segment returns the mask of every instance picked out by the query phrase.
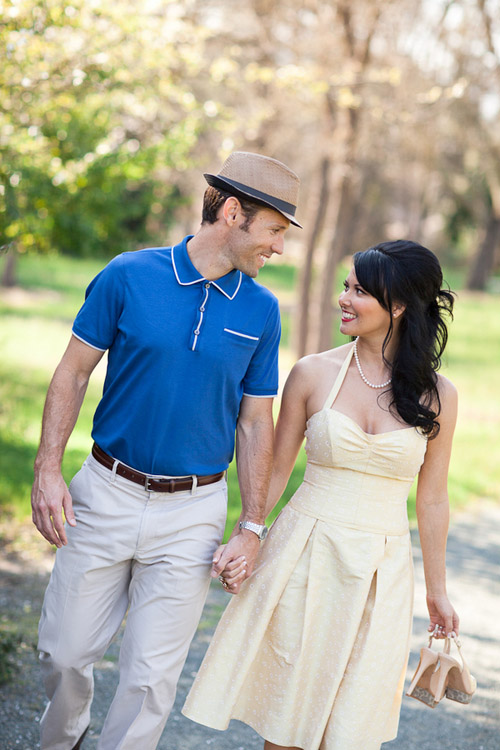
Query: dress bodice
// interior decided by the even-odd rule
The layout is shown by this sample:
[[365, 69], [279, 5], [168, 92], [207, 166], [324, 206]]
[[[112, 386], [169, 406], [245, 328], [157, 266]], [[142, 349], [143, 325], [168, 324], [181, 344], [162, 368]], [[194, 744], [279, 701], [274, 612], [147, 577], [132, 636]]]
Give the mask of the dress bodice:
[[416, 429], [412, 427], [402, 428], [375, 434], [366, 433], [355, 421], [346, 415], [332, 408], [325, 408], [313, 415], [308, 421], [305, 434], [307, 442], [305, 447], [309, 463], [326, 467], [361, 472], [398, 480], [413, 482], [423, 462], [427, 443], [426, 438]]
[[408, 527], [406, 503], [411, 486], [423, 462], [427, 444], [427, 438], [414, 427], [405, 427], [376, 434], [367, 433], [350, 417], [332, 407], [348, 368], [352, 355], [351, 348], [323, 408], [311, 416], [307, 423], [306, 435], [306, 451], [308, 459], [303, 483], [291, 501], [294, 506], [317, 516], [362, 528], [394, 534], [406, 533]]

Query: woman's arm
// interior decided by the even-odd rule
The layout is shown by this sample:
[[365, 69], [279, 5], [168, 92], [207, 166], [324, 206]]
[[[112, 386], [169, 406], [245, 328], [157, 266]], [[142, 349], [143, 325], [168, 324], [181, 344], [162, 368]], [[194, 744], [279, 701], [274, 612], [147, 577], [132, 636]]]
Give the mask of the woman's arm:
[[440, 376], [439, 385], [441, 404], [441, 412], [439, 416], [440, 430], [438, 436], [428, 442], [425, 459], [419, 474], [416, 505], [418, 525], [422, 552], [427, 595], [427, 603], [430, 619], [429, 630], [434, 630], [436, 624], [444, 629], [444, 634], [448, 635], [453, 631], [458, 634], [459, 618], [448, 599], [446, 588], [446, 544], [449, 521], [449, 503], [447, 485], [453, 435], [457, 416], [457, 391], [451, 382]]
[[[274, 439], [273, 464], [269, 488], [262, 518], [259, 516], [254, 519], [259, 523], [267, 517], [282, 495], [287, 483], [303, 440], [306, 426], [307, 400], [310, 392], [309, 384], [315, 382], [311, 372], [312, 367], [311, 363], [312, 357], [308, 357], [296, 363], [289, 375], [285, 384]], [[227, 545], [221, 545], [215, 553], [212, 575], [218, 575], [221, 571], [229, 587], [229, 593], [237, 594], [244, 579], [250, 575], [255, 561], [252, 556], [250, 566], [247, 559], [241, 555], [226, 563], [225, 551], [238, 531], [236, 526]], [[254, 538], [253, 532], [247, 532]]]

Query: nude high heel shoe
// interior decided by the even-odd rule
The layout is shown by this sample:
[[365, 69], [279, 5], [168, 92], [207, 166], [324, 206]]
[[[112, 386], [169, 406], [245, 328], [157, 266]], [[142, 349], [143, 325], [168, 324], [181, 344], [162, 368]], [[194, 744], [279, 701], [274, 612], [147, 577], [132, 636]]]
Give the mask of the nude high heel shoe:
[[432, 708], [438, 704], [445, 694], [449, 699], [464, 703], [469, 703], [476, 688], [476, 680], [471, 676], [460, 649], [461, 645], [457, 638], [453, 638], [458, 648], [462, 661], [462, 665], [450, 655], [450, 638], [445, 639], [443, 652], [434, 652], [430, 647], [433, 639], [434, 633], [429, 638], [429, 646], [421, 649], [421, 657], [420, 662], [409, 689], [406, 695], [416, 698]]
[[431, 635], [429, 639], [429, 643], [428, 647], [422, 647], [420, 653], [420, 661], [409, 688], [406, 695], [417, 699], [432, 707], [438, 704], [434, 698], [435, 693], [436, 673], [439, 669], [438, 658], [440, 653], [432, 651], [431, 647], [433, 636]]
[[467, 663], [466, 663], [461, 650], [461, 644], [458, 638], [454, 636], [453, 640], [458, 649], [462, 665], [456, 660], [451, 657], [447, 657], [453, 661], [448, 672], [447, 686], [445, 692], [446, 698], [460, 703], [467, 704], [470, 702], [477, 686], [476, 680], [470, 673]]

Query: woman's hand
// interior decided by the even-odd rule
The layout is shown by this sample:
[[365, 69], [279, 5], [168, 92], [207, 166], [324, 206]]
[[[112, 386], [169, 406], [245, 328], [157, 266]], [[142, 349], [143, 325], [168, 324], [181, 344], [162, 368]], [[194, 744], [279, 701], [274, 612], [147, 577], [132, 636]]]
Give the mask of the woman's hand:
[[431, 632], [437, 631], [434, 637], [439, 638], [450, 637], [453, 632], [457, 637], [459, 633], [459, 618], [449, 600], [446, 594], [439, 596], [433, 596], [427, 595], [427, 604], [430, 620], [428, 631]]
[[251, 575], [260, 547], [259, 537], [252, 531], [242, 529], [230, 537], [226, 545], [220, 545], [214, 553], [211, 576], [220, 580], [226, 590], [230, 593], [238, 593], [239, 587], [244, 580]]
[[246, 557], [244, 556], [240, 556], [227, 563], [220, 575], [219, 580], [227, 592], [233, 594], [239, 593], [240, 586], [247, 576], [247, 571], [248, 567]]

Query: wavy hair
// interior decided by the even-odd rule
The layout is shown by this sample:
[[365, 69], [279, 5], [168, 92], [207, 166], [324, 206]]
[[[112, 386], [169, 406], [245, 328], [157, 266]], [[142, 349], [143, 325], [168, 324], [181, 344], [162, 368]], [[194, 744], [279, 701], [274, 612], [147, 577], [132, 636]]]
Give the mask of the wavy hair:
[[366, 250], [353, 254], [354, 269], [359, 284], [380, 303], [383, 308], [391, 312], [394, 303], [404, 305], [399, 328], [399, 338], [392, 362], [386, 361], [385, 352], [394, 330], [392, 316], [382, 350], [383, 357], [392, 374], [391, 390], [392, 394], [390, 409], [397, 412], [404, 422], [419, 429], [431, 439], [439, 433], [438, 417], [441, 409], [437, 374], [448, 337], [446, 318], [453, 318], [454, 293], [448, 288], [443, 288], [443, 275], [438, 259], [431, 251], [419, 244], [407, 239], [381, 243]]

